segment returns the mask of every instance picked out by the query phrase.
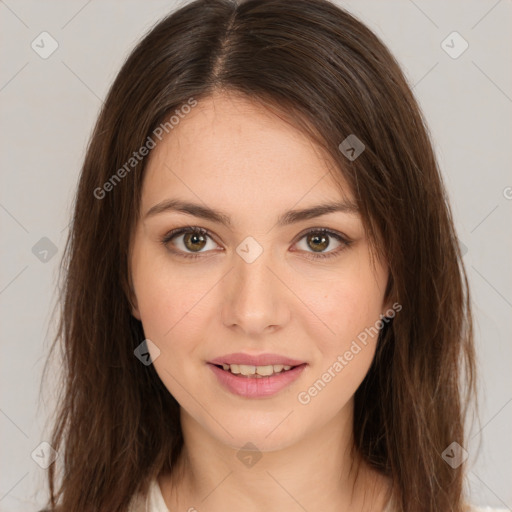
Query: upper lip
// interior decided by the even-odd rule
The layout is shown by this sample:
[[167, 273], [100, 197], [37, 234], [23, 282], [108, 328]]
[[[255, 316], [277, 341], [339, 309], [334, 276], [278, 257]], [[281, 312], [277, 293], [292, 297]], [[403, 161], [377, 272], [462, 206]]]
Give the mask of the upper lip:
[[215, 365], [231, 364], [261, 366], [272, 365], [278, 365], [297, 366], [305, 363], [305, 362], [277, 354], [267, 353], [257, 355], [253, 355], [242, 353], [231, 353], [216, 358], [209, 361], [208, 362]]

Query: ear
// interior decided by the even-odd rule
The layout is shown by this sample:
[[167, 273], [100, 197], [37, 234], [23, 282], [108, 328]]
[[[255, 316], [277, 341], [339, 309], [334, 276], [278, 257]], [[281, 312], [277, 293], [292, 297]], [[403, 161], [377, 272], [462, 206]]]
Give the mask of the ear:
[[395, 310], [393, 307], [393, 303], [394, 302], [390, 301], [386, 303], [381, 313], [383, 316], [384, 317], [389, 317], [393, 318], [395, 314]]
[[132, 314], [133, 316], [140, 321], [141, 321], [141, 316], [137, 305], [137, 301], [136, 300], [132, 300], [132, 310], [131, 308]]
[[138, 303], [134, 288], [130, 278], [130, 286], [129, 284], [130, 292], [129, 301], [131, 308], [131, 313], [137, 320], [141, 321], [141, 317], [140, 312], [138, 308]]
[[395, 300], [393, 288], [393, 279], [391, 274], [389, 274], [385, 292], [383, 304], [383, 308], [381, 312], [383, 316], [387, 316], [387, 314], [391, 311], [395, 312], [393, 306], [396, 302]]

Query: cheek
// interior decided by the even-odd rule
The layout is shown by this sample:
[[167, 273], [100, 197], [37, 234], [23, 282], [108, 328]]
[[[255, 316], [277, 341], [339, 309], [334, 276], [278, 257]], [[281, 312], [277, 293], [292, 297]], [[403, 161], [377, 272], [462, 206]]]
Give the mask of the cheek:
[[[134, 259], [133, 279], [139, 312], [146, 336], [164, 344], [176, 337], [176, 333], [184, 329], [194, 329], [193, 317], [201, 312], [201, 300], [205, 297], [211, 285], [206, 278], [197, 278], [197, 272], [177, 271], [162, 257], [143, 253], [139, 259]], [[189, 330], [189, 334], [193, 333]]]
[[312, 319], [309, 323], [309, 330], [316, 333], [315, 337], [324, 353], [330, 353], [344, 350], [350, 345], [351, 341], [359, 336], [364, 339], [366, 334], [367, 341], [376, 340], [375, 331], [371, 328], [379, 320], [382, 309], [383, 293], [372, 274], [367, 272], [358, 272], [358, 265], [333, 278], [326, 281], [316, 290], [310, 286], [301, 292], [304, 297], [309, 297], [305, 300], [314, 314], [306, 317]]
[[318, 316], [323, 321], [308, 324], [310, 340], [315, 340], [316, 354], [309, 376], [297, 397], [298, 404], [304, 408], [303, 412], [320, 424], [327, 421], [348, 403], [367, 374], [375, 354], [379, 331], [376, 325], [380, 317], [382, 296], [371, 278], [367, 280], [345, 280], [340, 287], [339, 280], [329, 293], [318, 294], [315, 312], [319, 311]]
[[[137, 300], [145, 337], [157, 346], [156, 357], [152, 357], [154, 368], [168, 391], [181, 403], [186, 403], [189, 397], [180, 383], [194, 382], [200, 361], [199, 353], [201, 336], [204, 331], [204, 325], [200, 322], [201, 308], [201, 300], [209, 290], [202, 280], [192, 281], [182, 274], [174, 272], [171, 274], [164, 266], [151, 264], [146, 265], [142, 264], [139, 272], [134, 278]], [[182, 364], [193, 360], [194, 364]]]

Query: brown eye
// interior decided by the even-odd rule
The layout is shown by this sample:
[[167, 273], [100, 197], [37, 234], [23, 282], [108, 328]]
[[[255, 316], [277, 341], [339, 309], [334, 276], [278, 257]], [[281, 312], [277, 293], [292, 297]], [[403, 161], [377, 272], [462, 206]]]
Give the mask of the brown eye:
[[[168, 233], [162, 238], [161, 243], [169, 249], [173, 253], [186, 258], [199, 258], [203, 253], [207, 253], [218, 247], [210, 233], [203, 228], [191, 226], [175, 229]], [[318, 259], [335, 257], [352, 243], [348, 238], [336, 232], [323, 228], [317, 228], [310, 230], [301, 237], [299, 241], [305, 240], [305, 247], [301, 248], [301, 252], [305, 252], [310, 259]], [[210, 239], [213, 246], [210, 248], [207, 247]], [[334, 248], [332, 248], [332, 240], [335, 240]], [[167, 247], [170, 242], [172, 247]], [[326, 252], [327, 248], [332, 250]]]
[[188, 233], [184, 235], [183, 239], [183, 243], [188, 250], [195, 251], [200, 251], [206, 244], [206, 236], [202, 234], [193, 232], [195, 233]]
[[[213, 239], [205, 228], [193, 227], [185, 227], [173, 230], [165, 235], [161, 241], [164, 246], [174, 253], [184, 257], [200, 257], [203, 252], [208, 252], [207, 250], [203, 250], [208, 245], [208, 241]], [[217, 246], [212, 240], [212, 245], [211, 249], [215, 249]], [[168, 247], [168, 244], [170, 244], [175, 247]]]
[[[318, 259], [335, 257], [352, 243], [349, 239], [336, 232], [334, 232], [324, 228], [316, 228], [308, 231], [299, 241], [305, 240], [305, 247], [304, 251], [309, 259]], [[332, 250], [325, 252], [328, 249], [332, 247], [332, 238], [336, 242]]]
[[328, 248], [329, 244], [328, 236], [321, 234], [307, 234], [307, 242], [310, 247], [315, 251], [320, 252]]

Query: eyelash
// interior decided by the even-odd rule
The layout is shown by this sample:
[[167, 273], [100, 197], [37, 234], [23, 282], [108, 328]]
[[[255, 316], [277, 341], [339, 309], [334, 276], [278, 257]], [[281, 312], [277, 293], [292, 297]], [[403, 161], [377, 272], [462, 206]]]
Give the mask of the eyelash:
[[[299, 239], [299, 241], [311, 233], [318, 234], [327, 235], [344, 244], [335, 250], [327, 253], [307, 253], [313, 255], [307, 257], [311, 259], [319, 260], [336, 257], [345, 249], [351, 245], [352, 241], [338, 233], [325, 228], [312, 228], [302, 235]], [[174, 238], [183, 234], [190, 233], [209, 237], [213, 239], [213, 237], [209, 231], [204, 228], [193, 226], [185, 226], [187, 227], [178, 228], [170, 231], [161, 239], [161, 243], [167, 248], [167, 244]], [[201, 257], [201, 253], [185, 253], [181, 251], [170, 250], [174, 253], [184, 258], [195, 259]]]

